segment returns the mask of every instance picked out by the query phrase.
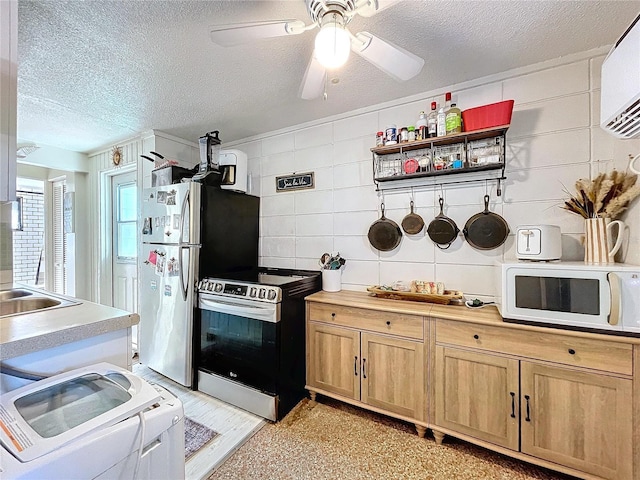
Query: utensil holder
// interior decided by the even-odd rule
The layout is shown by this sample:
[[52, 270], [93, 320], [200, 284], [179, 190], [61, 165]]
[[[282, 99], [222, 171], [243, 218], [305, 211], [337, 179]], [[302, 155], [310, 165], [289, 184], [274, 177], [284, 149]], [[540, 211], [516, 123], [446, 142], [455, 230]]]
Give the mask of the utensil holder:
[[337, 292], [341, 290], [341, 276], [342, 270], [340, 269], [335, 270], [323, 269], [322, 272], [322, 290], [328, 292]]
[[[615, 254], [619, 249], [622, 243], [623, 237], [623, 233], [625, 226], [623, 222], [618, 220], [612, 221], [607, 218], [590, 218], [585, 220], [585, 249], [584, 264], [606, 264], [615, 262], [614, 258]], [[612, 241], [612, 229], [616, 224], [618, 227], [616, 242]], [[608, 247], [613, 243], [613, 247]]]

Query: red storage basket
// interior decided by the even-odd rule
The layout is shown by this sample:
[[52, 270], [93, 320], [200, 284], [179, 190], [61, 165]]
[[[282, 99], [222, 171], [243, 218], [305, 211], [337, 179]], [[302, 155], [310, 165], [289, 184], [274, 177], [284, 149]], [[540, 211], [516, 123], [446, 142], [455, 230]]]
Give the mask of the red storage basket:
[[462, 116], [464, 131], [468, 132], [478, 130], [501, 126], [510, 124], [514, 102], [514, 99], [481, 106], [462, 111]]

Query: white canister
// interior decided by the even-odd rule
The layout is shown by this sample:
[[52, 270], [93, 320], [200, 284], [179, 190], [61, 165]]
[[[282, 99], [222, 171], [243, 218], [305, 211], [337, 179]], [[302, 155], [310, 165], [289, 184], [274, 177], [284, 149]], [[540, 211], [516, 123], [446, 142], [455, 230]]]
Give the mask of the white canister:
[[337, 292], [341, 290], [341, 276], [342, 270], [340, 269], [335, 270], [323, 269], [322, 272], [322, 290], [329, 292]]

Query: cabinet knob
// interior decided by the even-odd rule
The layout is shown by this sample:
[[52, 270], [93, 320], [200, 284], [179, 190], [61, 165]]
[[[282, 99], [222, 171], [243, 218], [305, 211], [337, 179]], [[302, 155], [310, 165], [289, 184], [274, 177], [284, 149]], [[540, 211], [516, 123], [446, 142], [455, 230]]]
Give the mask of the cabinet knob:
[[335, 319], [336, 313], [334, 312], [332, 313], [331, 314], [332, 319]]
[[572, 355], [573, 355], [577, 352], [575, 350], [570, 348], [569, 350], [568, 348], [568, 353]]
[[477, 340], [479, 339], [479, 335], [477, 334], [476, 334], [472, 337]]
[[391, 322], [390, 321], [386, 321], [386, 325], [389, 326], [391, 325]]

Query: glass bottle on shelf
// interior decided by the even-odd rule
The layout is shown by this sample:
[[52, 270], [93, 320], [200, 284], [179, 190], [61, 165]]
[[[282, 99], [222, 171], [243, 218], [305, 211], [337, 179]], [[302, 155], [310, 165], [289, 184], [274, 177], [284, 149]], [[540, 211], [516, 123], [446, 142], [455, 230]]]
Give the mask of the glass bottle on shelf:
[[441, 107], [438, 111], [437, 118], [437, 137], [446, 136], [446, 114], [450, 108], [451, 96], [451, 92], [446, 92], [445, 97], [445, 105]]
[[437, 136], [437, 117], [436, 102], [431, 102], [431, 111], [427, 118], [427, 131], [428, 137], [423, 138], [432, 138]]
[[428, 138], [427, 129], [427, 116], [423, 110], [419, 114], [419, 118], [416, 122], [415, 126], [416, 138], [418, 140], [422, 140]]

